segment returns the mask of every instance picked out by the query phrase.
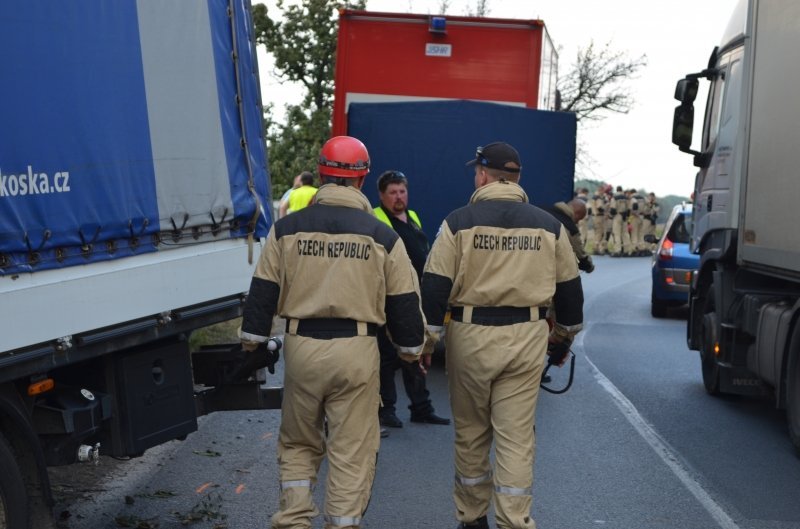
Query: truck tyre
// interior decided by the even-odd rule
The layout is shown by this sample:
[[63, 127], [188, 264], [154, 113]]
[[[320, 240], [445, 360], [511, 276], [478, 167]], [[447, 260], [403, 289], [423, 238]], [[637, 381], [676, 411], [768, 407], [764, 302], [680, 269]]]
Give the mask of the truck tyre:
[[704, 386], [708, 394], [715, 396], [720, 394], [720, 381], [719, 368], [716, 359], [716, 355], [714, 351], [715, 345], [718, 341], [717, 333], [718, 325], [718, 317], [714, 305], [714, 300], [713, 283], [708, 289], [706, 294], [702, 319], [701, 340], [700, 354], [702, 375]]
[[786, 382], [787, 386], [786, 403], [786, 411], [789, 435], [799, 458], [800, 456], [800, 359], [798, 356], [798, 350], [793, 350], [794, 356], [789, 361]]
[[667, 316], [668, 303], [666, 301], [658, 299], [655, 292], [655, 287], [651, 291], [651, 313], [652, 317], [657, 318], [663, 318]]
[[0, 527], [8, 529], [27, 529], [28, 512], [27, 508], [26, 487], [16, 463], [16, 459], [13, 452], [4, 437], [0, 434]]

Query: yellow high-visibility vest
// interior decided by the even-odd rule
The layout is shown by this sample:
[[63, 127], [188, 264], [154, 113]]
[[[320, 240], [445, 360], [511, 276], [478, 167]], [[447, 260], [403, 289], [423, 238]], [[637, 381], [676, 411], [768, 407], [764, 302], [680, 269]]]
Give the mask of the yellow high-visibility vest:
[[289, 196], [289, 209], [293, 212], [299, 211], [309, 205], [312, 199], [317, 192], [317, 188], [312, 186], [305, 186], [305, 185], [293, 190], [292, 190]]
[[[374, 212], [377, 218], [388, 225], [390, 227], [392, 227], [391, 222], [386, 213], [381, 206], [379, 206], [374, 208]], [[408, 215], [417, 227], [421, 228], [421, 223], [416, 213], [412, 210], [406, 210], [407, 215]]]

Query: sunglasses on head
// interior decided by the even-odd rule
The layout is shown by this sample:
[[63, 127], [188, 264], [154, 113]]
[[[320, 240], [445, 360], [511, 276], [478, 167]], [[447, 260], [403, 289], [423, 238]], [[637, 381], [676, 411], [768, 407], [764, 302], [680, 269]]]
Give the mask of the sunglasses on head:
[[407, 177], [402, 172], [398, 171], [390, 171], [385, 175], [384, 179], [389, 182], [398, 181], [406, 181]]
[[488, 165], [488, 161], [486, 157], [484, 156], [483, 151], [483, 147], [479, 145], [476, 149], [476, 158], [482, 166], [483, 165]]

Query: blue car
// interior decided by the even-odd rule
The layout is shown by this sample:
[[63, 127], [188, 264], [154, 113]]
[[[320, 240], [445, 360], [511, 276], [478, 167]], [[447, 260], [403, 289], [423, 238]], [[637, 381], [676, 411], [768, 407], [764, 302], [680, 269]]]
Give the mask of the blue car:
[[681, 204], [674, 207], [665, 225], [664, 231], [653, 257], [652, 276], [651, 313], [653, 317], [661, 318], [666, 316], [668, 308], [672, 306], [680, 306], [688, 303], [688, 297], [692, 274], [699, 266], [699, 255], [690, 252], [690, 244], [692, 229], [692, 205]]

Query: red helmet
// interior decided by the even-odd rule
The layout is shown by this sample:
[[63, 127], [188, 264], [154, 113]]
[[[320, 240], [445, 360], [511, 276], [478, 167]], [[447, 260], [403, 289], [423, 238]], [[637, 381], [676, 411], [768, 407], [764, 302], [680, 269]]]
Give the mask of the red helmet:
[[318, 162], [318, 170], [320, 175], [347, 178], [357, 178], [368, 174], [370, 163], [368, 151], [362, 142], [355, 138], [347, 136], [337, 136], [327, 141], [321, 149]]

